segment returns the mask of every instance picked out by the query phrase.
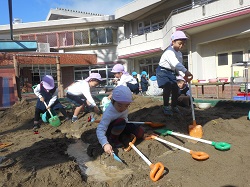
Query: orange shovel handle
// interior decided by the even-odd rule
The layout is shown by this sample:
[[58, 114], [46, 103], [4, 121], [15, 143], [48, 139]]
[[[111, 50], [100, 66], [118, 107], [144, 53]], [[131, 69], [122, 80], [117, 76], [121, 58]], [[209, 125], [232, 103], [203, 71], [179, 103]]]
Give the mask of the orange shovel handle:
[[[130, 135], [134, 138], [133, 139], [130, 143], [134, 144], [136, 141], [136, 136], [133, 134]], [[123, 150], [126, 152], [130, 151], [132, 147], [129, 145], [128, 147]]]
[[164, 165], [160, 162], [155, 163], [157, 164], [151, 164], [150, 167], [151, 168], [150, 175], [151, 180], [155, 182], [155, 181], [159, 180], [159, 179], [162, 175], [164, 171]]
[[207, 153], [203, 152], [197, 152], [190, 150], [190, 153], [194, 159], [199, 160], [205, 160], [209, 158], [209, 155]]

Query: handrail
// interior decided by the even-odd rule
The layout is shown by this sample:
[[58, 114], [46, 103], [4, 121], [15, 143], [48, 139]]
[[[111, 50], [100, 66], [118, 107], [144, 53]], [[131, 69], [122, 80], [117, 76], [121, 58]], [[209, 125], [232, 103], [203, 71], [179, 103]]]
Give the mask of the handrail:
[[199, 7], [205, 4], [208, 4], [216, 1], [220, 1], [218, 0], [201, 0], [196, 2], [194, 3], [196, 4], [190, 4], [176, 9], [172, 10], [168, 17], [164, 22], [163, 28], [164, 26], [165, 28], [165, 26], [171, 17], [176, 14], [189, 10], [191, 10], [191, 9]]

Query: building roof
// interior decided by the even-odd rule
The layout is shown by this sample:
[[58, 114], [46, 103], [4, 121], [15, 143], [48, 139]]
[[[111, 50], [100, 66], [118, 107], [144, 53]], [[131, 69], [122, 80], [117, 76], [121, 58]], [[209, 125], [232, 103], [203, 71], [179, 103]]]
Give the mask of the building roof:
[[190, 1], [176, 0], [170, 0], [166, 1], [160, 0], [146, 0], [148, 1], [142, 0], [135, 0], [119, 8], [115, 11], [115, 19], [120, 19], [125, 21], [140, 20], [144, 18], [142, 17], [147, 17], [155, 13], [161, 12], [162, 11], [166, 11], [167, 9], [171, 10], [172, 9], [176, 9], [177, 4], [179, 7], [181, 3], [183, 7], [185, 4], [189, 4], [191, 3]]
[[11, 52], [13, 53], [0, 53], [0, 67], [2, 66], [6, 66], [13, 65], [13, 56], [15, 55], [17, 60], [20, 65], [55, 65], [56, 63], [56, 58], [58, 55], [59, 59], [60, 65], [64, 66], [85, 65], [90, 65], [97, 64], [97, 56], [94, 54], [82, 54], [62, 53], [49, 53], [19, 52], [15, 52], [17, 53]]
[[76, 18], [88, 17], [97, 16], [103, 16], [105, 15], [99, 14], [86, 12], [75, 10], [66, 9], [62, 8], [57, 8], [55, 9], [50, 9], [50, 11], [47, 16], [46, 21], [55, 20], [65, 19]]

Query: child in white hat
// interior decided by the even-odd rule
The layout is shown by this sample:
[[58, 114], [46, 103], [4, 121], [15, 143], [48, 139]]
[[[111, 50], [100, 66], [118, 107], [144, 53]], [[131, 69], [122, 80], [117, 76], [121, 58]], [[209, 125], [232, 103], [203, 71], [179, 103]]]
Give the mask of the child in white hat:
[[[193, 76], [184, 66], [182, 63], [183, 63], [182, 54], [180, 51], [184, 45], [186, 41], [187, 38], [183, 31], [177, 31], [172, 34], [171, 39], [171, 45], [166, 49], [162, 55], [160, 60], [159, 65], [156, 70], [157, 81], [160, 88], [163, 88], [163, 111], [165, 115], [173, 115], [173, 112], [180, 113], [179, 109], [177, 107], [178, 90], [179, 90], [176, 79], [176, 72], [181, 72], [185, 74], [184, 79], [188, 82], [192, 80]], [[171, 106], [169, 106], [169, 99], [171, 93]]]
[[102, 118], [98, 126], [96, 131], [99, 142], [103, 148], [106, 153], [112, 154], [113, 150], [113, 147], [122, 147], [124, 142], [122, 141], [125, 136], [128, 140], [130, 138], [130, 134], [134, 134], [137, 139], [143, 138], [144, 134], [144, 130], [139, 126], [137, 126], [132, 123], [128, 123], [128, 108], [132, 101], [132, 94], [129, 88], [125, 86], [121, 85], [116, 87], [113, 91], [111, 104], [107, 108], [103, 114]]
[[[45, 75], [42, 79], [41, 83], [37, 85], [35, 89], [34, 88], [34, 93], [38, 98], [36, 105], [34, 121], [34, 125], [33, 128], [35, 132], [40, 126], [40, 125], [39, 121], [41, 117], [40, 116], [41, 113], [45, 113], [47, 110], [48, 109], [57, 110], [58, 108], [67, 120], [68, 118], [68, 116], [66, 111], [59, 101], [58, 98], [58, 88], [55, 86], [53, 77], [50, 75]], [[48, 107], [45, 106], [44, 102], [46, 102], [46, 103]]]
[[72, 122], [76, 122], [78, 119], [78, 115], [84, 106], [85, 107], [90, 108], [94, 110], [95, 113], [100, 114], [101, 111], [100, 111], [95, 102], [91, 94], [90, 89], [90, 88], [95, 87], [99, 84], [102, 79], [100, 74], [98, 73], [91, 73], [90, 76], [83, 80], [78, 81], [72, 84], [68, 87], [66, 96], [69, 101], [73, 103], [76, 107], [72, 118]]

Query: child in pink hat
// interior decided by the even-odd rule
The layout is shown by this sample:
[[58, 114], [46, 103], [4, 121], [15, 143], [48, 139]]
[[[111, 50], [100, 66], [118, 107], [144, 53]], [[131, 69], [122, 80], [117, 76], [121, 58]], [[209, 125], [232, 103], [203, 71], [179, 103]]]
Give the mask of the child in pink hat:
[[[163, 88], [163, 113], [166, 115], [173, 115], [173, 112], [177, 113], [181, 113], [180, 112], [177, 106], [178, 93], [179, 89], [177, 84], [176, 75], [180, 72], [184, 74], [184, 79], [188, 82], [192, 80], [193, 76], [185, 67], [184, 68], [181, 50], [185, 43], [187, 39], [186, 34], [182, 31], [176, 31], [172, 34], [171, 39], [171, 45], [165, 50], [160, 59], [159, 65], [156, 70], [157, 82], [159, 86], [159, 88]], [[171, 94], [171, 106], [169, 106], [169, 98]]]
[[[40, 126], [40, 125], [39, 121], [41, 117], [40, 116], [41, 113], [45, 113], [47, 110], [48, 109], [56, 110], [59, 109], [66, 119], [67, 121], [68, 117], [67, 113], [66, 111], [59, 101], [58, 98], [58, 89], [55, 85], [54, 82], [54, 78], [50, 75], [45, 75], [42, 79], [41, 83], [37, 85], [35, 89], [34, 88], [34, 93], [38, 98], [35, 111], [34, 124], [33, 128], [35, 132]], [[48, 107], [45, 106], [44, 102], [46, 102], [46, 103]]]
[[123, 65], [121, 64], [116, 64], [112, 69], [111, 71], [114, 75], [115, 78], [118, 79], [117, 84], [117, 86], [122, 85], [129, 87], [129, 88], [134, 94], [138, 94], [139, 92], [139, 85], [136, 79], [127, 72], [125, 70]]
[[76, 122], [78, 119], [78, 115], [84, 106], [85, 107], [95, 110], [94, 111], [95, 113], [100, 114], [101, 111], [100, 111], [95, 102], [91, 94], [90, 89], [99, 85], [100, 81], [102, 81], [101, 75], [98, 73], [91, 73], [85, 80], [81, 80], [76, 82], [72, 84], [68, 87], [66, 96], [69, 101], [73, 103], [76, 107], [72, 118], [72, 122]]
[[130, 141], [130, 135], [133, 134], [139, 139], [144, 137], [144, 130], [140, 126], [136, 126], [135, 124], [128, 122], [128, 108], [132, 101], [133, 102], [132, 98], [132, 94], [129, 88], [125, 86], [121, 85], [116, 87], [113, 91], [111, 104], [107, 107], [98, 126], [96, 131], [99, 142], [106, 153], [111, 154], [113, 153], [113, 147], [129, 146], [127, 145], [122, 145]]

